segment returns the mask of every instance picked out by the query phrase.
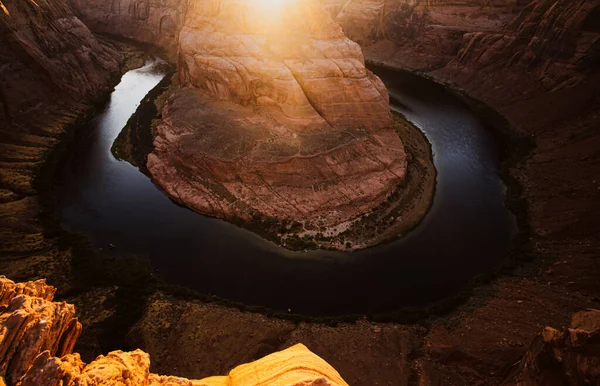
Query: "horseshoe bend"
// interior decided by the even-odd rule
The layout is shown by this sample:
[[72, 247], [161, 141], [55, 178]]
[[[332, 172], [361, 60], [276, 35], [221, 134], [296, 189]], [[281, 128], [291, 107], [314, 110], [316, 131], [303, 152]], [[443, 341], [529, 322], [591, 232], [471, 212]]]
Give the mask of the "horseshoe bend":
[[598, 384], [598, 325], [600, 302], [598, 195], [600, 2], [596, 0], [410, 0], [0, 0], [0, 385], [397, 385], [401, 384], [482, 385]]

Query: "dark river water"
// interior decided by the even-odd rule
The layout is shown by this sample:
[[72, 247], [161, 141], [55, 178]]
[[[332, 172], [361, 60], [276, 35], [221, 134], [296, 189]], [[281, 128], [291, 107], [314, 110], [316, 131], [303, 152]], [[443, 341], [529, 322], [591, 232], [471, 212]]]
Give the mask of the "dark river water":
[[[403, 72], [373, 68], [388, 87], [394, 110], [403, 114], [423, 131], [432, 144], [435, 164], [438, 171], [436, 196], [431, 210], [416, 230], [390, 243], [352, 253], [316, 251], [306, 253], [286, 251], [252, 233], [224, 221], [199, 215], [174, 203], [155, 187], [148, 178], [127, 162], [115, 160], [110, 151], [112, 143], [144, 97], [163, 77], [151, 64], [125, 74], [102, 112], [89, 125], [85, 134], [78, 139], [61, 172], [62, 186], [60, 208], [63, 226], [68, 230], [86, 234], [96, 247], [119, 256], [137, 256], [150, 259], [158, 273], [168, 282], [240, 302], [311, 315], [330, 315], [385, 312], [408, 306], [424, 305], [456, 293], [476, 274], [497, 267], [505, 256], [516, 230], [514, 217], [503, 205], [505, 187], [497, 174], [500, 152], [485, 124], [459, 100], [431, 81]], [[108, 244], [117, 246], [109, 251]]]

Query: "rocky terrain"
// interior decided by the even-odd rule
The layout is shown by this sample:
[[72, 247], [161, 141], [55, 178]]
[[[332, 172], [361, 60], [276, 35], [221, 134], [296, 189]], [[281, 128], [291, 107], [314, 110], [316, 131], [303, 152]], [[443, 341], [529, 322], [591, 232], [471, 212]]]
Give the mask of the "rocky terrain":
[[40, 204], [40, 182], [53, 176], [42, 171], [51, 163], [51, 152], [61, 146], [60, 140], [72, 134], [71, 127], [81, 123], [97, 101], [104, 98], [121, 71], [126, 58], [130, 56], [130, 48], [97, 37], [72, 13], [64, 0], [44, 0], [33, 2], [3, 0], [0, 15], [0, 232], [1, 236], [0, 251], [3, 261], [3, 272], [18, 277], [32, 277], [41, 266], [50, 267], [62, 264], [69, 252], [55, 250], [57, 239], [49, 235], [44, 223], [45, 214], [54, 210]]
[[166, 49], [171, 58], [175, 58], [177, 50], [177, 35], [182, 26], [187, 4], [186, 0], [152, 0], [148, 1], [130, 0], [68, 0], [74, 13], [94, 32], [112, 34], [142, 42], [154, 44]]
[[[331, 325], [288, 321], [199, 300], [168, 288], [157, 289], [157, 280], [143, 261], [110, 259], [74, 242], [73, 238], [48, 225], [50, 203], [39, 201], [41, 189], [48, 185], [49, 172], [39, 169], [60, 132], [82, 114], [84, 98], [55, 97], [60, 90], [44, 71], [30, 70], [35, 63], [14, 42], [15, 29], [7, 29], [9, 18], [17, 18], [19, 6], [35, 11], [33, 2], [14, 4], [2, 0], [1, 68], [2, 100], [2, 186], [0, 258], [3, 272], [20, 280], [46, 277], [59, 287], [58, 297], [76, 303], [83, 331], [75, 347], [86, 363], [111, 350], [143, 348], [152, 356], [151, 372], [198, 379], [215, 374], [225, 374], [233, 367], [301, 342], [333, 365], [350, 385], [440, 384], [444, 385], [543, 384], [597, 383], [597, 327], [591, 327], [580, 314], [571, 321], [571, 315], [585, 308], [600, 308], [598, 249], [599, 236], [598, 117], [600, 104], [597, 53], [598, 1], [534, 1], [520, 13], [509, 11], [513, 21], [486, 28], [458, 28], [448, 54], [439, 55], [439, 45], [428, 51], [418, 37], [402, 46], [402, 55], [388, 38], [363, 47], [366, 57], [392, 66], [438, 70], [427, 74], [484, 101], [502, 113], [513, 126], [507, 130], [528, 135], [536, 145], [506, 172], [513, 190], [522, 188], [526, 241], [516, 256], [517, 270], [474, 289], [468, 302], [447, 315], [434, 317], [418, 325], [366, 321]], [[478, 16], [480, 5], [472, 4], [465, 12], [450, 3], [446, 11], [465, 20], [494, 20]], [[18, 97], [8, 97], [6, 78], [35, 83]], [[38, 32], [42, 23], [51, 23], [46, 35], [59, 28], [65, 17], [45, 17], [32, 24]], [[18, 99], [40, 95], [31, 110], [11, 107]], [[37, 2], [42, 7], [60, 11], [73, 21], [71, 12], [57, 2]], [[113, 44], [90, 35], [108, 49]], [[44, 46], [44, 54], [60, 52]], [[48, 101], [64, 103], [55, 109]], [[426, 31], [444, 30], [443, 25]], [[376, 47], [394, 47], [383, 51]]]
[[148, 386], [199, 386], [280, 384], [285, 385], [319, 385], [342, 386], [347, 384], [331, 366], [300, 344], [262, 358], [254, 362], [236, 367], [225, 376], [216, 376], [200, 380], [191, 380], [170, 376], [161, 376], [150, 373], [150, 359], [148, 354], [138, 349], [130, 352], [116, 351], [98, 357], [90, 363], [84, 363], [78, 354], [72, 352], [75, 342], [81, 331], [81, 325], [76, 318], [73, 304], [52, 302], [56, 289], [39, 280], [34, 282], [16, 283], [0, 275], [0, 384], [23, 386], [117, 385]]
[[[22, 386], [85, 385], [211, 386], [228, 385], [347, 385], [337, 371], [322, 359], [300, 344], [295, 345], [250, 363], [235, 367], [225, 376], [214, 376], [198, 380], [191, 380], [174, 376], [162, 376], [150, 372], [150, 355], [139, 349], [129, 352], [115, 351], [99, 356], [90, 363], [83, 362], [79, 354], [73, 352], [74, 345], [81, 331], [81, 325], [76, 318], [73, 304], [52, 302], [56, 289], [39, 280], [34, 282], [17, 283], [0, 276], [0, 380], [2, 384]], [[600, 310], [588, 309], [573, 315], [570, 326], [562, 331], [547, 327], [537, 335], [503, 384], [530, 385], [596, 384], [600, 379], [600, 357], [596, 354], [600, 348]], [[160, 319], [154, 318], [150, 323], [152, 334], [164, 341], [168, 337], [170, 327], [162, 325]], [[444, 379], [439, 373], [434, 379], [430, 371], [419, 373], [419, 384], [437, 384]], [[202, 348], [202, 354], [196, 357], [198, 361], [219, 361], [210, 345]], [[416, 365], [431, 370], [432, 365], [421, 358]], [[376, 328], [375, 334], [390, 335], [391, 329]], [[449, 347], [437, 346], [431, 351], [448, 352]], [[163, 307], [153, 307], [155, 312], [170, 311]], [[213, 343], [222, 337], [212, 335], [211, 339]], [[189, 360], [179, 364], [186, 366], [192, 365]], [[409, 367], [404, 367], [405, 372], [415, 371]], [[168, 307], [172, 305], [156, 299]], [[408, 361], [403, 361], [405, 366], [410, 366]], [[152, 335], [144, 338], [152, 340]]]
[[325, 4], [335, 19], [343, 28], [347, 36], [361, 44], [366, 57], [371, 60], [392, 62], [404, 68], [416, 70], [431, 70], [445, 65], [455, 57], [464, 40], [464, 35], [473, 32], [498, 31], [508, 21], [517, 15], [530, 0], [354, 0], [348, 1], [326, 0]]
[[[162, 110], [162, 121], [157, 125], [153, 151], [148, 157], [147, 167], [154, 182], [173, 199], [201, 213], [242, 222], [258, 221], [269, 224], [281, 234], [290, 232], [313, 239], [319, 233], [325, 240], [346, 231], [362, 216], [382, 204], [406, 177], [407, 159], [403, 144], [393, 127], [386, 89], [382, 82], [366, 68], [360, 47], [346, 37], [317, 1], [284, 2], [267, 10], [260, 3], [228, 1], [190, 4], [179, 37], [179, 89], [174, 90]], [[349, 237], [351, 245], [367, 246], [364, 240]], [[426, 208], [431, 200], [430, 196], [420, 198]], [[335, 243], [325, 242], [327, 247], [341, 247]]]

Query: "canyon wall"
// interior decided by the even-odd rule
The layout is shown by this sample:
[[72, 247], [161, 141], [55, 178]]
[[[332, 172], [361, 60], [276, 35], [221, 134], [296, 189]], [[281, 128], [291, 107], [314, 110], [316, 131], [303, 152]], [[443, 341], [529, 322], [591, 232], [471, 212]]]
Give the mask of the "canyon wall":
[[311, 0], [275, 3], [223, 0], [191, 2], [179, 39], [180, 51], [179, 68], [180, 82], [184, 86], [190, 84], [218, 98], [244, 105], [251, 105], [267, 111], [282, 124], [294, 128], [351, 127], [382, 127], [390, 124], [389, 104], [386, 88], [380, 80], [365, 68], [361, 47], [347, 38], [339, 27], [322, 8], [319, 2]]
[[38, 2], [27, 2], [4, 0], [0, 14], [0, 94], [2, 109], [5, 118], [0, 125], [28, 119], [32, 108], [49, 109], [49, 106], [38, 106], [39, 103], [53, 104], [60, 100], [79, 101], [96, 97], [99, 93], [108, 89], [109, 81], [119, 70], [119, 53], [112, 47], [99, 40], [71, 11], [66, 2], [62, 0], [42, 0]]
[[177, 49], [177, 36], [185, 18], [186, 0], [68, 0], [74, 13], [79, 16], [88, 27], [94, 32], [107, 33], [136, 40], [136, 41], [154, 44], [166, 48], [173, 56]]
[[326, 0], [325, 3], [337, 22], [342, 26], [347, 36], [361, 44], [367, 59], [377, 61], [390, 61], [404, 68], [426, 70], [442, 66], [452, 60], [463, 43], [465, 34], [477, 31], [496, 31], [519, 12], [530, 0], [354, 0], [348, 1]]
[[[64, 135], [73, 124], [84, 117], [95, 101], [107, 93], [121, 70], [121, 63], [125, 55], [121, 48], [97, 37], [73, 14], [64, 0], [15, 1], [3, 0], [0, 4], [0, 236], [0, 255], [3, 261], [2, 273], [27, 276], [39, 271], [41, 266], [50, 267], [57, 266], [59, 258], [69, 253], [55, 249], [55, 240], [48, 236], [40, 217], [44, 210], [38, 199], [39, 192], [35, 177], [40, 175], [49, 154], [59, 143], [58, 138]], [[26, 260], [14, 256], [28, 256]], [[61, 276], [67, 274], [67, 270], [62, 270]]]

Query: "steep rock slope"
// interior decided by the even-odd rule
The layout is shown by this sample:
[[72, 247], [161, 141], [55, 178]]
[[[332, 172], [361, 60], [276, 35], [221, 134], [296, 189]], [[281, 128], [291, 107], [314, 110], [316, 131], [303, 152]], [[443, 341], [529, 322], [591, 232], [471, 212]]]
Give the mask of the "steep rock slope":
[[185, 15], [187, 0], [68, 0], [74, 13], [81, 18], [86, 25], [93, 31], [107, 33], [161, 46], [165, 48], [174, 55], [177, 48], [177, 35], [182, 25]]
[[453, 59], [464, 40], [464, 35], [471, 32], [494, 31], [500, 29], [504, 23], [517, 14], [530, 0], [496, 0], [492, 1], [478, 0], [360, 0], [341, 1], [337, 0], [325, 0], [325, 4], [336, 20], [343, 28], [347, 36], [361, 44], [367, 59], [377, 61], [389, 61], [400, 67], [420, 70], [436, 68], [444, 65]]

